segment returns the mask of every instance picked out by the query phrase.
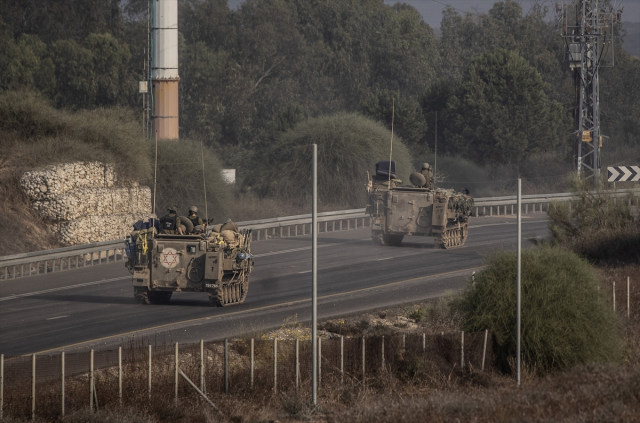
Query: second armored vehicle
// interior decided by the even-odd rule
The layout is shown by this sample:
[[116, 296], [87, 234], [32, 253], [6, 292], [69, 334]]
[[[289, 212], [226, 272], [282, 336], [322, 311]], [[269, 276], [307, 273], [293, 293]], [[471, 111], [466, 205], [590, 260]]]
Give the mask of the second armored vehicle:
[[405, 236], [434, 236], [436, 245], [446, 249], [460, 247], [465, 244], [468, 234], [468, 221], [473, 205], [473, 199], [468, 195], [456, 192], [452, 189], [432, 189], [426, 185], [426, 179], [416, 172], [411, 178], [413, 185], [399, 186], [402, 182], [396, 179], [395, 162], [381, 161], [376, 166], [376, 174], [370, 178], [367, 188], [368, 194], [367, 212], [371, 217], [372, 242], [382, 245], [399, 245]]

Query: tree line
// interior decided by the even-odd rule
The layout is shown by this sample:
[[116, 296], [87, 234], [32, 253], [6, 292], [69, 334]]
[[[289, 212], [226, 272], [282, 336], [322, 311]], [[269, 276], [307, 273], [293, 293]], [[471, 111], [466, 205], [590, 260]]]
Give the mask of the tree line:
[[[530, 154], [553, 153], [570, 160], [574, 83], [563, 54], [563, 41], [548, 9], [536, 5], [526, 15], [515, 0], [498, 1], [487, 14], [462, 14], [450, 7], [444, 9], [439, 38], [413, 7], [405, 4], [385, 5], [382, 0], [245, 0], [236, 11], [229, 8], [226, 0], [183, 0], [179, 2], [179, 28], [181, 136], [197, 139], [216, 150], [227, 167], [247, 168], [249, 160], [290, 129], [308, 118], [343, 112], [363, 114], [381, 122], [403, 139], [416, 160], [433, 149], [437, 119], [439, 152], [461, 156], [482, 165], [519, 164]], [[141, 110], [137, 81], [146, 79], [143, 68], [147, 38], [147, 0], [4, 0], [0, 5], [0, 90], [36, 89], [58, 108], [79, 109], [120, 106]], [[637, 144], [640, 139], [640, 60], [624, 51], [624, 27], [616, 27], [616, 66], [601, 72], [601, 102], [603, 131], [616, 142]]]

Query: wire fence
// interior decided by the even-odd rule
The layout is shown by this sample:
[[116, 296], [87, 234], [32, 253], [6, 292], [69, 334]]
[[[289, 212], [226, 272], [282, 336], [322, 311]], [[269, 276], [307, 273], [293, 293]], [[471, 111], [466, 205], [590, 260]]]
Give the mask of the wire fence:
[[[114, 350], [23, 356], [4, 359], [0, 380], [0, 409], [3, 415], [20, 419], [41, 418], [54, 420], [68, 413], [79, 410], [174, 403], [178, 404], [204, 400], [213, 405], [210, 399], [220, 395], [273, 394], [298, 390], [311, 390], [311, 340], [234, 339], [194, 344], [152, 345], [139, 341]], [[421, 371], [449, 373], [456, 369], [491, 370], [493, 359], [491, 335], [485, 332], [467, 334], [463, 332], [434, 335], [418, 334], [383, 337], [337, 337], [319, 340], [319, 392], [342, 385], [367, 385], [392, 373], [398, 376], [411, 378]]]

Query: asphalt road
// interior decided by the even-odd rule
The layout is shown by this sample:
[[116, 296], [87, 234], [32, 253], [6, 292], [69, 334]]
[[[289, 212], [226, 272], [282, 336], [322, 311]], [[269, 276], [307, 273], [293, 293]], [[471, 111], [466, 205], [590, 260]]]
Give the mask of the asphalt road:
[[[245, 304], [224, 308], [211, 307], [206, 293], [175, 293], [168, 305], [141, 305], [134, 303], [130, 276], [122, 262], [45, 275], [21, 278], [0, 283], [0, 353], [10, 356], [51, 351], [93, 348], [99, 349], [117, 346], [129, 337], [148, 337], [151, 342], [195, 342], [201, 339], [212, 340], [279, 327], [284, 319], [296, 315], [299, 322], [310, 321], [311, 273], [311, 240], [309, 236], [253, 242], [255, 264]], [[318, 236], [318, 304], [319, 318], [324, 319], [382, 307], [414, 302], [440, 296], [446, 291], [461, 289], [472, 272], [483, 266], [483, 256], [497, 249], [514, 249], [516, 241], [515, 217], [494, 217], [472, 218], [468, 241], [464, 247], [452, 250], [435, 249], [432, 238], [406, 237], [401, 247], [385, 247], [372, 245], [369, 229], [323, 233]], [[547, 236], [546, 215], [526, 215], [523, 219], [523, 239]]]

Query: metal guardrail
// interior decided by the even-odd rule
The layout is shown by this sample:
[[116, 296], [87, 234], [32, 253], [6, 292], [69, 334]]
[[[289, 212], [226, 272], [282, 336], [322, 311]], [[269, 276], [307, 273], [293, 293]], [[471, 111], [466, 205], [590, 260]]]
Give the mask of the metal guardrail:
[[[0, 280], [5, 280], [34, 275], [115, 262], [124, 261], [124, 239], [119, 239], [42, 251], [0, 257]], [[311, 214], [307, 214], [241, 222], [237, 223], [240, 228], [252, 228], [254, 241], [276, 238], [292, 237], [311, 234]], [[319, 232], [329, 232], [356, 229], [370, 226], [370, 217], [364, 209], [357, 209], [318, 213]], [[474, 198], [474, 216], [494, 216], [494, 208], [497, 215], [515, 214], [516, 196], [506, 196], [502, 197]], [[526, 195], [522, 197], [523, 213], [541, 213], [549, 209], [549, 203], [555, 201], [570, 201], [576, 198], [572, 193], [556, 193], [541, 195]], [[614, 193], [615, 197], [624, 197], [631, 193], [639, 193], [640, 190], [619, 190]]]

